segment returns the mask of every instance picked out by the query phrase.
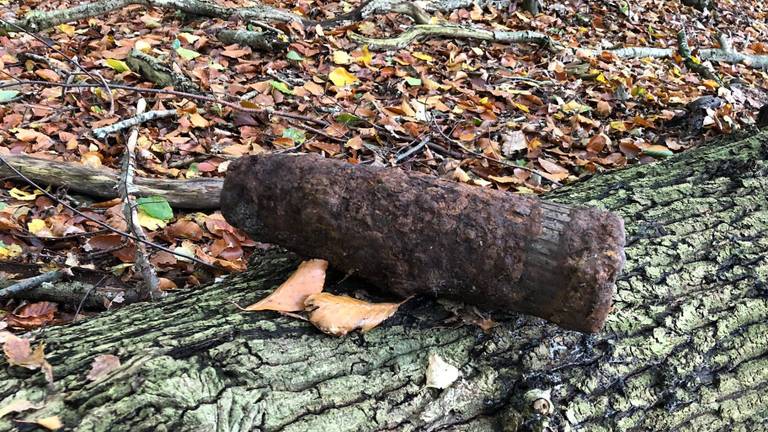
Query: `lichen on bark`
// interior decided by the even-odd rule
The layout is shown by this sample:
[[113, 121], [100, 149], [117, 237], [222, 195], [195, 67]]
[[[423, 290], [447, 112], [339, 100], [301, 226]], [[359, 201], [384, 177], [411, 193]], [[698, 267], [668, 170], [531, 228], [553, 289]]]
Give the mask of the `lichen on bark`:
[[[546, 424], [558, 430], [610, 431], [669, 430], [711, 431], [722, 430], [751, 431], [768, 429], [768, 261], [768, 201], [768, 131], [735, 141], [714, 143], [666, 161], [599, 176], [548, 196], [561, 203], [598, 205], [623, 215], [628, 235], [627, 262], [604, 333], [591, 336], [566, 331], [526, 316], [506, 316], [487, 334], [474, 327], [450, 325], [450, 313], [428, 298], [414, 299], [380, 329], [339, 339], [323, 335], [306, 323], [269, 313], [245, 314], [230, 304], [255, 302], [280, 283], [297, 263], [290, 255], [273, 251], [259, 257], [251, 271], [209, 286], [182, 292], [158, 303], [129, 306], [76, 324], [42, 330], [35, 337], [47, 343], [46, 351], [56, 379], [55, 390], [48, 389], [42, 374], [0, 364], [0, 407], [20, 397], [45, 406], [41, 410], [15, 415], [27, 419], [58, 414], [74, 430], [235, 430], [292, 431], [541, 430]], [[436, 353], [461, 369], [462, 377], [447, 390], [425, 389], [425, 370], [429, 354]], [[108, 353], [120, 356], [123, 366], [102, 381], [91, 383], [85, 379], [94, 356]], [[526, 395], [548, 393], [555, 410], [550, 416], [536, 411]], [[0, 420], [0, 430], [11, 430], [13, 414]]]

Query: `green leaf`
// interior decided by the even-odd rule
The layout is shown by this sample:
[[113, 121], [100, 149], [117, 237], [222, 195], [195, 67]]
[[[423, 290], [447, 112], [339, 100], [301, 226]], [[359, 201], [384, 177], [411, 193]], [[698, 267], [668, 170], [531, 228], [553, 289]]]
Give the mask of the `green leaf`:
[[195, 51], [186, 48], [180, 47], [176, 49], [176, 53], [183, 58], [187, 60], [192, 60], [201, 55], [201, 54]]
[[341, 113], [341, 114], [336, 115], [335, 120], [346, 125], [352, 125], [359, 122], [363, 121], [361, 118], [350, 113]]
[[407, 76], [403, 79], [411, 86], [419, 86], [422, 84], [422, 80], [421, 79], [408, 76]]
[[140, 211], [153, 218], [162, 220], [163, 221], [168, 221], [173, 219], [173, 212], [167, 200], [160, 196], [152, 196], [148, 197], [143, 197], [136, 200]]
[[19, 92], [14, 90], [0, 90], [0, 103], [11, 101], [13, 99], [19, 94]]
[[304, 59], [304, 57], [302, 56], [297, 52], [293, 50], [292, 50], [287, 53], [287, 59], [297, 61], [303, 61]]
[[114, 70], [119, 73], [127, 72], [131, 70], [130, 69], [128, 65], [124, 62], [120, 60], [114, 59], [108, 59], [105, 61], [107, 65], [108, 66]]
[[305, 143], [306, 137], [305, 131], [298, 129], [292, 128], [288, 128], [283, 131], [282, 138], [289, 138], [296, 144], [300, 144]]
[[295, 93], [284, 83], [279, 81], [271, 80], [269, 81], [270, 85], [275, 89], [281, 92], [282, 93], [289, 95], [293, 95]]
[[643, 149], [642, 154], [656, 158], [663, 158], [668, 157], [673, 155], [672, 151], [668, 149]]
[[7, 209], [8, 204], [4, 202], [0, 201], [0, 211], [5, 209], [6, 207]]

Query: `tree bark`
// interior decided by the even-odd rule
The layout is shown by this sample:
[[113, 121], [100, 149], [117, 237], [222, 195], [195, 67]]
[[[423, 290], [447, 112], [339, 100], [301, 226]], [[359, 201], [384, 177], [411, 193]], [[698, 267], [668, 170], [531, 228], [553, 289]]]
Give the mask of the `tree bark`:
[[[44, 329], [36, 338], [44, 342], [56, 381], [54, 390], [47, 389], [43, 373], [0, 365], [0, 408], [21, 397], [45, 406], [37, 411], [6, 415], [0, 422], [1, 430], [10, 430], [13, 417], [31, 419], [58, 414], [69, 428], [93, 431], [191, 430], [336, 431], [518, 431], [530, 430], [637, 431], [756, 431], [768, 428], [768, 201], [768, 130], [730, 143], [718, 142], [656, 164], [643, 165], [600, 176], [550, 195], [550, 199], [569, 204], [598, 205], [623, 215], [628, 235], [627, 264], [618, 282], [613, 311], [602, 333], [590, 336], [560, 329], [535, 318], [510, 315], [486, 333], [472, 326], [451, 327], [444, 307], [426, 298], [413, 299], [379, 329], [338, 339], [323, 335], [307, 323], [271, 313], [240, 313], [231, 303], [249, 304], [263, 297], [286, 277], [296, 262], [290, 255], [271, 251], [254, 260], [252, 271], [203, 288], [180, 292], [157, 303], [134, 305], [68, 326]], [[429, 354], [436, 353], [460, 368], [462, 375], [448, 390], [425, 389], [425, 370]], [[95, 355], [119, 355], [123, 365], [103, 380], [89, 383], [85, 378]]]

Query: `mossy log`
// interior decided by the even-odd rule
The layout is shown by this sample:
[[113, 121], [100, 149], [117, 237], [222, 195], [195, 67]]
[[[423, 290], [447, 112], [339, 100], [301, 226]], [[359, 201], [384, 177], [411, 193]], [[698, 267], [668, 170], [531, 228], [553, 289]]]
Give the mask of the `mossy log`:
[[[43, 342], [56, 379], [53, 390], [47, 386], [43, 374], [0, 364], [0, 407], [21, 398], [45, 405], [40, 410], [4, 416], [0, 429], [11, 430], [14, 418], [27, 419], [58, 415], [70, 429], [88, 431], [213, 430], [310, 431], [522, 431], [527, 430], [632, 431], [755, 431], [768, 429], [768, 198], [768, 131], [729, 143], [718, 142], [656, 164], [637, 166], [591, 179], [548, 196], [561, 203], [598, 205], [624, 216], [628, 238], [626, 268], [617, 285], [614, 307], [604, 331], [594, 336], [565, 331], [536, 318], [508, 315], [487, 333], [473, 326], [451, 327], [448, 312], [428, 298], [413, 299], [379, 329], [338, 339], [321, 334], [308, 323], [271, 313], [242, 313], [231, 302], [249, 304], [264, 296], [287, 276], [297, 263], [292, 256], [274, 251], [258, 257], [250, 271], [206, 287], [180, 292], [157, 303], [133, 305], [77, 324], [40, 330], [36, 339]], [[427, 357], [434, 352], [460, 368], [462, 377], [446, 390], [424, 388]], [[85, 379], [95, 355], [119, 355], [123, 366], [99, 382]]]

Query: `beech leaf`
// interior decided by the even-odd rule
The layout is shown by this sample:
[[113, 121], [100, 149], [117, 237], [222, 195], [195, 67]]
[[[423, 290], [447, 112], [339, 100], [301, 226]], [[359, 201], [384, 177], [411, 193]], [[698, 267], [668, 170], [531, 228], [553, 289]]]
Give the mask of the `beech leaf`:
[[245, 308], [245, 310], [252, 311], [269, 310], [281, 312], [296, 312], [304, 310], [305, 306], [305, 301], [310, 295], [321, 293], [323, 289], [328, 262], [320, 259], [314, 259], [302, 262], [294, 273], [270, 295], [258, 302]]
[[402, 303], [371, 303], [346, 296], [339, 296], [327, 293], [318, 293], [307, 297], [305, 301], [305, 311], [309, 312], [309, 321], [324, 333], [336, 336], [342, 336], [357, 329], [361, 329], [363, 333], [369, 331], [394, 314]]

